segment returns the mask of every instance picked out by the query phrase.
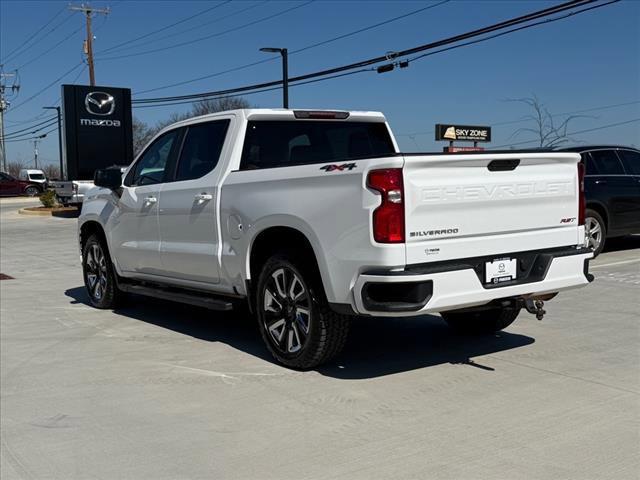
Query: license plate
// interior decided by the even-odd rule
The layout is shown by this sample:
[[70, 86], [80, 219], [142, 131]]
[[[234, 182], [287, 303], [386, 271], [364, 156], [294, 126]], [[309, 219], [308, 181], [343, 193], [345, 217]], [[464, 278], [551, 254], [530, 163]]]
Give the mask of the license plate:
[[496, 284], [516, 279], [517, 271], [516, 273], [517, 259], [504, 258], [485, 263], [485, 279], [486, 283]]

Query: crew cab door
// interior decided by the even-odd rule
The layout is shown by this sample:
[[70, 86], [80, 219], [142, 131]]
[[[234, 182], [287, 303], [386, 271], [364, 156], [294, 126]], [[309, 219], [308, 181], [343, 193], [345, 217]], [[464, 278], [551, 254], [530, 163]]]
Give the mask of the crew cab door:
[[126, 176], [121, 197], [117, 206], [118, 211], [114, 216], [110, 230], [112, 247], [115, 253], [115, 258], [121, 270], [132, 273], [157, 275], [161, 272], [160, 241], [158, 225], [158, 203], [166, 173], [171, 169], [181, 134], [180, 130], [173, 130], [162, 135], [153, 142], [138, 159]]
[[165, 184], [160, 194], [159, 211], [160, 248], [162, 261], [163, 275], [176, 279], [207, 283], [219, 283], [220, 279], [218, 217], [217, 219], [219, 190], [218, 186], [225, 140], [231, 122], [231, 118], [223, 118], [212, 121], [192, 124], [187, 127], [181, 149], [171, 181]]

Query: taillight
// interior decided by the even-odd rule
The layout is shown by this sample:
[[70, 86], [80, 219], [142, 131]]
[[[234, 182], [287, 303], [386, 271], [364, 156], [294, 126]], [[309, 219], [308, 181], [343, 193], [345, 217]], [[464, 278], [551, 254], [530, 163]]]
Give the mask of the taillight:
[[383, 243], [403, 243], [405, 240], [405, 223], [403, 197], [404, 198], [402, 169], [382, 169], [369, 171], [367, 182], [368, 187], [381, 193], [382, 200], [381, 205], [374, 210], [373, 215], [373, 235], [376, 242]]
[[584, 183], [585, 167], [584, 163], [580, 162], [577, 164], [578, 172], [578, 225], [585, 225], [585, 206]]

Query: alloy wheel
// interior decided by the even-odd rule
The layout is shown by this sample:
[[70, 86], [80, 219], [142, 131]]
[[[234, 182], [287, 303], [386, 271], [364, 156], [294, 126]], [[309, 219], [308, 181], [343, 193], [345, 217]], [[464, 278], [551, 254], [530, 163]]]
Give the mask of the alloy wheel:
[[96, 244], [92, 244], [88, 250], [85, 265], [86, 265], [85, 270], [87, 285], [89, 292], [95, 300], [100, 301], [105, 294], [108, 281], [106, 259], [104, 253], [100, 245]]
[[273, 272], [265, 285], [263, 297], [263, 320], [265, 328], [274, 346], [282, 353], [286, 355], [295, 354], [303, 349], [309, 337], [312, 318], [311, 313], [311, 297], [304, 283], [293, 269], [285, 267], [280, 267]]
[[593, 217], [587, 217], [585, 220], [585, 225], [587, 233], [588, 245], [592, 250], [597, 251], [601, 244], [602, 243], [603, 231], [601, 224]]

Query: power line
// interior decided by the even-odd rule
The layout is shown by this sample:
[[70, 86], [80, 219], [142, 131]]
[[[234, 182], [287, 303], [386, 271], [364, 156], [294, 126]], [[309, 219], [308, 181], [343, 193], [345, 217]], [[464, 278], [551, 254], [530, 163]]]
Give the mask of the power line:
[[24, 130], [30, 130], [23, 133], [16, 133], [12, 135], [6, 135], [5, 140], [20, 138], [34, 134], [49, 127], [57, 122], [57, 115], [54, 119], [50, 119], [41, 126], [32, 130], [26, 129]]
[[37, 97], [43, 93], [51, 87], [61, 81], [65, 77], [74, 71], [79, 67], [85, 65], [81, 62], [80, 62], [50, 83], [22, 102], [15, 106], [10, 109], [10, 111], [14, 111]]
[[70, 34], [62, 39], [57, 43], [52, 46], [48, 49], [36, 56], [27, 61], [17, 68], [19, 70], [23, 69], [27, 66], [38, 60], [48, 53], [56, 49], [60, 45], [70, 39], [80, 31], [83, 27], [81, 26]]
[[[584, 109], [568, 112], [559, 113], [550, 115], [554, 118], [558, 117], [603, 110], [632, 105], [640, 103], [640, 100], [636, 100], [628, 102]], [[526, 122], [531, 120], [527, 118], [522, 118], [515, 120], [511, 120], [493, 123], [488, 123], [493, 127]], [[405, 136], [434, 135], [435, 129], [432, 130], [426, 131], [407, 133], [397, 133], [396, 136]]]
[[7, 56], [4, 60], [5, 63], [18, 56], [23, 54], [36, 45], [41, 42], [52, 33], [58, 29], [63, 25], [70, 20], [71, 16], [70, 15], [65, 18], [59, 23], [49, 30], [43, 35], [31, 43], [26, 42], [20, 45], [20, 47], [11, 55]]
[[102, 60], [109, 60], [139, 56], [164, 51], [171, 49], [177, 48], [220, 36], [243, 29], [288, 13], [295, 10], [306, 6], [314, 2], [316, 0], [310, 0], [306, 2], [286, 9], [270, 15], [221, 32], [219, 32], [201, 37], [192, 40], [163, 47], [140, 52], [110, 57], [101, 57]]
[[24, 131], [29, 130], [35, 127], [37, 127], [49, 121], [53, 118], [55, 118], [55, 116], [53, 116], [43, 121], [30, 126], [25, 128], [6, 133], [5, 138], [10, 136]]
[[[594, 3], [600, 0], [573, 0], [559, 5], [514, 18], [472, 31], [398, 52], [394, 52], [395, 58], [406, 56], [464, 40], [500, 30], [511, 26], [529, 22], [532, 20], [556, 14], [574, 8]], [[260, 89], [283, 84], [282, 80], [278, 80], [224, 90], [177, 96], [139, 99], [133, 99], [134, 104], [154, 103], [228, 95], [235, 93], [246, 92], [256, 89]], [[288, 82], [296, 82], [314, 78], [326, 76], [389, 61], [389, 54], [354, 63], [290, 78]], [[620, 0], [613, 0], [608, 3], [596, 6], [597, 7], [604, 6]], [[581, 13], [583, 11], [577, 11], [573, 14]]]
[[[451, 0], [443, 0], [435, 4], [430, 5], [384, 21], [358, 29], [353, 31], [300, 48], [289, 52], [289, 56], [298, 53], [342, 39], [389, 24], [394, 22], [423, 12], [449, 2]], [[238, 71], [244, 69], [261, 64], [274, 61], [277, 57], [269, 57], [269, 58], [253, 62], [223, 71], [205, 75], [197, 78], [137, 92], [138, 94], [147, 93], [177, 86], [180, 86]]]
[[[244, 93], [240, 93], [200, 98], [199, 100], [186, 100], [176, 101], [169, 103], [141, 105], [133, 105], [133, 108], [150, 108], [184, 104], [192, 103], [200, 101], [212, 100], [235, 97], [256, 94], [282, 89], [279, 85], [274, 87], [265, 88]], [[365, 72], [372, 72], [376, 70], [372, 68], [364, 68], [356, 71], [351, 71], [326, 77], [304, 81], [290, 86], [294, 87], [319, 82], [332, 79], [339, 78]]]
[[[170, 38], [178, 36], [201, 28], [237, 15], [241, 14], [258, 7], [268, 2], [270, 0], [262, 0], [262, 1], [226, 15], [217, 17], [211, 20], [209, 20], [196, 26], [192, 27], [170, 34], [162, 36], [162, 40], [165, 41]], [[147, 45], [156, 43], [158, 40], [151, 40], [132, 46], [120, 48], [116, 49], [115, 53], [128, 50], [132, 48], [138, 48]], [[98, 52], [100, 54], [111, 50], [116, 47], [112, 47], [111, 49], [105, 50]]]
[[34, 136], [28, 138], [18, 139], [12, 139], [6, 140], [7, 143], [12, 142], [16, 142], [29, 141], [46, 137], [49, 134], [57, 130], [57, 126], [52, 129], [40, 135]]
[[121, 47], [145, 38], [147, 38], [158, 33], [165, 32], [166, 30], [209, 12], [218, 8], [226, 4], [231, 2], [231, 0], [226, 0], [221, 3], [205, 9], [183, 19], [150, 32], [107, 48], [101, 51], [96, 52], [97, 55], [118, 49]]
[[[587, 129], [571, 132], [565, 135], [568, 136], [591, 132], [620, 126], [637, 122], [640, 122], [640, 118], [609, 124]], [[539, 140], [528, 140], [530, 141], [525, 141], [507, 144], [492, 147], [493, 149], [497, 149], [507, 147], [522, 145], [539, 142]]]
[[45, 28], [49, 25], [67, 9], [64, 7], [57, 12], [54, 16], [37, 30], [25, 40], [19, 44], [16, 48], [7, 54], [4, 60], [4, 63], [10, 59], [14, 53], [23, 48], [36, 36]]

